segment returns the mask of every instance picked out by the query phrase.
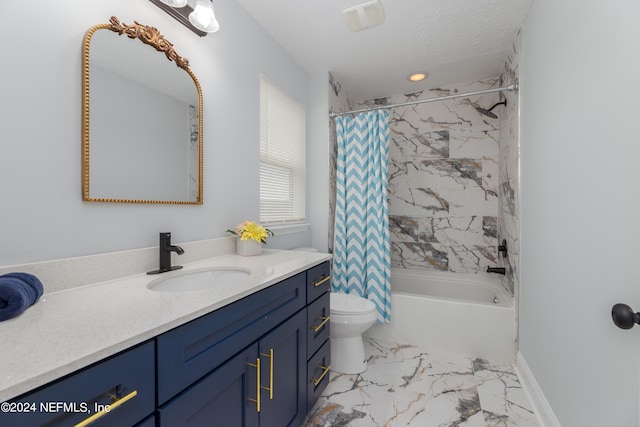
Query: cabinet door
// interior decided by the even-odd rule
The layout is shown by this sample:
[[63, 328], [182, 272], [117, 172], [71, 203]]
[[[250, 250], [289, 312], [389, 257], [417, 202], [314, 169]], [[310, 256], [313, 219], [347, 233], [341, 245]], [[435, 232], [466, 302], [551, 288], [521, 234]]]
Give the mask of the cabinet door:
[[214, 426], [237, 427], [257, 427], [259, 423], [256, 398], [257, 394], [257, 366], [258, 344], [253, 344], [232, 358], [210, 374], [189, 388], [158, 410], [160, 427], [209, 427]]
[[306, 389], [305, 385], [306, 369], [306, 310], [302, 310], [262, 338], [259, 343], [261, 363], [261, 379], [262, 393], [261, 398], [260, 427], [276, 427], [297, 426], [301, 424], [306, 414]]

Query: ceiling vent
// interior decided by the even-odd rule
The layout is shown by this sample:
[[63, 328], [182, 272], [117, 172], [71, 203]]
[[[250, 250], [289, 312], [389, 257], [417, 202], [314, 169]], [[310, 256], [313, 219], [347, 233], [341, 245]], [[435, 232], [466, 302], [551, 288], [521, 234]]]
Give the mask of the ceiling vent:
[[343, 14], [347, 27], [353, 32], [354, 32], [369, 28], [382, 24], [384, 21], [384, 14], [379, 0], [368, 0], [343, 10]]

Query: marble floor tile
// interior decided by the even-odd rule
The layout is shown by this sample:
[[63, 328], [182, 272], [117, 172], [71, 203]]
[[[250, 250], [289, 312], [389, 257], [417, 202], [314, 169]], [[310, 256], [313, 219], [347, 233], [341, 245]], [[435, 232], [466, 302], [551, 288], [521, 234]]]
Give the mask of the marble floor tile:
[[503, 427], [512, 426], [533, 427], [538, 426], [537, 420], [527, 396], [518, 379], [513, 366], [506, 364], [494, 363], [481, 359], [475, 359], [473, 362], [476, 381], [482, 408], [485, 415], [485, 422], [488, 427]]
[[430, 427], [539, 427], [531, 404], [516, 375], [513, 366], [457, 354], [429, 352], [417, 346], [391, 342], [365, 337], [365, 347], [368, 357], [368, 368], [363, 374], [349, 375], [332, 372], [329, 384], [305, 421], [303, 427], [366, 427], [381, 426], [388, 427], [407, 426]]

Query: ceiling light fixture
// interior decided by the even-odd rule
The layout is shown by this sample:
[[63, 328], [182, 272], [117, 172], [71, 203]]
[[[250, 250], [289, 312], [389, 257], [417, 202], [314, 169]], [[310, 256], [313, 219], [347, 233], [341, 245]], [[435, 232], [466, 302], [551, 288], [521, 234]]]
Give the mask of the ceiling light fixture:
[[417, 72], [419, 73], [414, 73], [408, 76], [407, 79], [410, 81], [414, 82], [418, 82], [424, 80], [428, 75], [428, 73], [424, 72]]
[[219, 31], [219, 24], [215, 17], [212, 0], [196, 0], [193, 12], [189, 13], [189, 20], [192, 25], [202, 31], [207, 33]]
[[154, 4], [159, 7], [199, 36], [203, 37], [210, 33], [215, 32], [219, 30], [219, 24], [215, 17], [212, 0], [149, 0]]

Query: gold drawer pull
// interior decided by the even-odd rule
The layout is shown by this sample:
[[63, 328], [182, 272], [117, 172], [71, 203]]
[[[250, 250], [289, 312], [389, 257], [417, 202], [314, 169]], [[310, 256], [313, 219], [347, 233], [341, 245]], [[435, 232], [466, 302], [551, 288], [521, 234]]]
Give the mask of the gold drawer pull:
[[322, 322], [317, 326], [312, 327], [312, 329], [315, 331], [313, 332], [317, 332], [323, 328], [326, 323], [330, 320], [330, 316], [326, 316], [328, 317], [320, 317], [321, 320], [322, 318]]
[[270, 380], [269, 378], [270, 383], [269, 387], [262, 386], [261, 388], [265, 390], [269, 391], [269, 399], [271, 400], [273, 399], [274, 373], [274, 353], [273, 349], [270, 349], [269, 354], [261, 353], [261, 355], [269, 358], [270, 360]]
[[320, 377], [316, 380], [317, 379], [312, 379], [313, 383], [314, 381], [314, 386], [318, 386], [318, 385], [329, 371], [330, 371], [331, 367], [330, 365], [325, 367], [323, 366], [319, 366], [319, 368], [323, 369], [323, 371]]
[[86, 426], [100, 418], [130, 400], [137, 396], [137, 390], [135, 390], [130, 393], [115, 401], [107, 406], [102, 410], [92, 415], [79, 423], [75, 424], [74, 427], [82, 427]]
[[259, 413], [261, 409], [261, 404], [260, 393], [261, 389], [260, 372], [261, 368], [260, 367], [260, 358], [257, 358], [255, 364], [247, 363], [247, 365], [256, 368], [256, 387], [257, 395], [255, 399], [248, 397], [246, 398], [250, 401], [256, 403], [256, 411]]
[[316, 281], [312, 282], [313, 286], [316, 287], [320, 286], [321, 285], [331, 279], [331, 276], [328, 276], [317, 282]]

